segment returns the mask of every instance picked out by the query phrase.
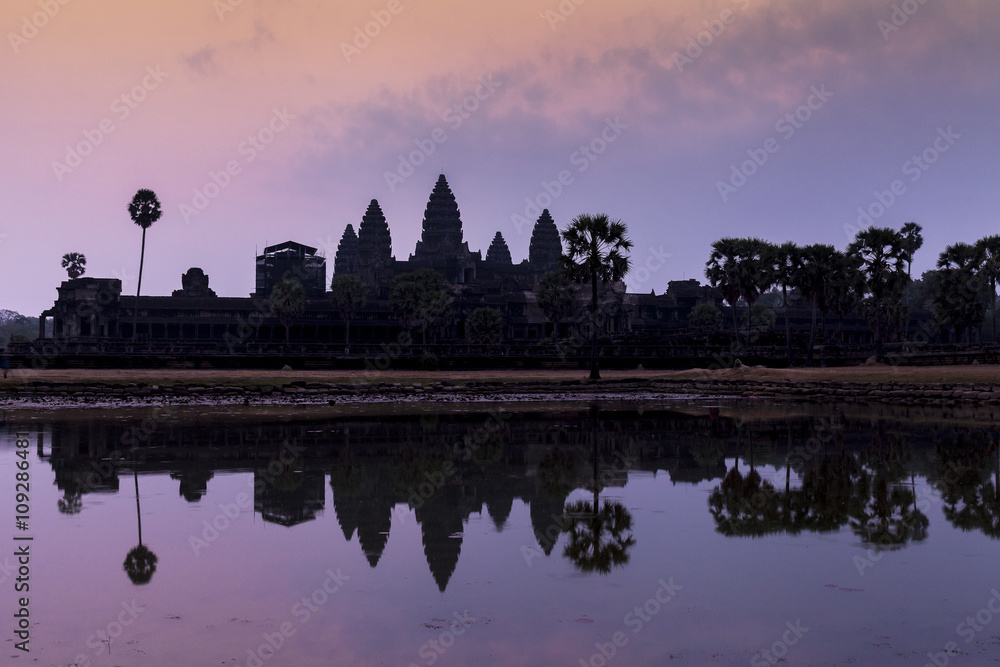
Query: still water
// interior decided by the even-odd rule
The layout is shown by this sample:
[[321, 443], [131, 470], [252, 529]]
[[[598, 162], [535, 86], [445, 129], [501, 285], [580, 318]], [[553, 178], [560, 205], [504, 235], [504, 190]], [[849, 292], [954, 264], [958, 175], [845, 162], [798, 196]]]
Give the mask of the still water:
[[[271, 412], [222, 407], [10, 414], [0, 431], [2, 663], [16, 665], [664, 665], [982, 665], [1000, 662], [1000, 461], [993, 415], [800, 407], [783, 405], [688, 401], [684, 403], [488, 405], [461, 408], [276, 408]], [[28, 462], [29, 497], [16, 498], [15, 480]], [[17, 561], [27, 548], [27, 577]]]

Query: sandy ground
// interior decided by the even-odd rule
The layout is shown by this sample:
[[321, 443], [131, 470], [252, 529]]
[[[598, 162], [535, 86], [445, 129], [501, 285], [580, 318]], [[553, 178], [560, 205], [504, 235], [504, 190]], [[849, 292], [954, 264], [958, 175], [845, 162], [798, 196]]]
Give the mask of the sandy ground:
[[[278, 385], [296, 381], [341, 383], [350, 382], [399, 382], [403, 383], [500, 381], [504, 382], [586, 380], [589, 372], [582, 370], [507, 370], [485, 371], [384, 371], [380, 372], [337, 370], [297, 371], [187, 369], [113, 370], [71, 369], [67, 370], [12, 371], [6, 380], [0, 379], [0, 386], [25, 382], [68, 382], [141, 383], [167, 385], [176, 383], [193, 384]], [[715, 379], [808, 382], [820, 381], [922, 383], [1000, 383], [1000, 366], [986, 365], [964, 365], [960, 366], [864, 366], [840, 368], [779, 369], [753, 368], [712, 370], [696, 369], [680, 371], [601, 371], [602, 378], [612, 380], [635, 379]]]

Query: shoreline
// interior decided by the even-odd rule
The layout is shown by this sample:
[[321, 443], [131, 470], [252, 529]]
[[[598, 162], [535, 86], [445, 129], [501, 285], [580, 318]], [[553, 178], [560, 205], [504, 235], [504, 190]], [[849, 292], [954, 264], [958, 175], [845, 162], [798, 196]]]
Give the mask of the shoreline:
[[160, 405], [251, 406], [292, 405], [342, 405], [380, 403], [448, 403], [637, 400], [662, 400], [707, 398], [750, 399], [757, 398], [809, 403], [882, 403], [898, 405], [1000, 405], [1000, 366], [963, 367], [856, 367], [849, 369], [769, 369], [756, 367], [716, 370], [659, 371], [605, 371], [603, 380], [589, 381], [582, 371], [555, 371], [435, 373], [412, 371], [361, 372], [297, 371], [42, 371], [0, 382], [0, 408], [9, 411], [76, 408], [150, 407]]

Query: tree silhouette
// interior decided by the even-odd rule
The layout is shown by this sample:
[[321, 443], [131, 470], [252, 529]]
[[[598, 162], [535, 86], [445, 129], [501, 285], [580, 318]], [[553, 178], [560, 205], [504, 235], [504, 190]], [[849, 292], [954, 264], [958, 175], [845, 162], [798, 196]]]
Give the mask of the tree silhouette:
[[803, 297], [809, 299], [812, 306], [812, 317], [806, 363], [808, 367], [812, 362], [816, 330], [817, 313], [826, 313], [829, 309], [828, 297], [829, 293], [829, 279], [837, 264], [839, 254], [832, 245], [820, 244], [812, 244], [801, 249], [801, 262], [796, 279], [796, 285]]
[[547, 273], [541, 280], [536, 295], [538, 306], [553, 325], [553, 338], [557, 337], [560, 322], [572, 311], [575, 301], [574, 293], [571, 282], [562, 270]]
[[890, 315], [899, 302], [907, 281], [904, 265], [909, 257], [907, 242], [901, 233], [889, 228], [879, 228], [874, 226], [858, 232], [854, 241], [847, 247], [847, 253], [860, 259], [860, 269], [864, 277], [864, 293], [868, 295], [866, 313], [875, 334], [876, 348], [876, 360], [881, 362], [884, 358], [884, 339]]
[[607, 214], [592, 215], [584, 214], [573, 219], [568, 228], [560, 234], [567, 245], [567, 254], [563, 257], [564, 267], [571, 278], [580, 283], [591, 282], [591, 317], [592, 341], [590, 379], [595, 380], [600, 378], [598, 351], [599, 324], [598, 319], [598, 282], [606, 284], [623, 280], [630, 268], [628, 253], [633, 244], [627, 237], [627, 226], [619, 220], [611, 220]]
[[502, 316], [495, 309], [487, 307], [480, 307], [472, 311], [466, 320], [466, 333], [470, 340], [476, 344], [492, 346], [499, 345], [503, 337], [503, 329], [504, 325]]
[[306, 291], [299, 281], [292, 279], [287, 279], [275, 284], [270, 295], [270, 305], [285, 329], [286, 336], [285, 340], [286, 348], [289, 343], [290, 337], [290, 327], [292, 322], [304, 313], [306, 300]]
[[[706, 266], [706, 277], [712, 286], [719, 290], [723, 298], [731, 304], [737, 345], [740, 345], [736, 312], [736, 303], [743, 298], [749, 311], [761, 294], [771, 286], [774, 275], [767, 266], [769, 244], [761, 239], [753, 238], [724, 238], [712, 244], [712, 252]], [[748, 317], [747, 332], [747, 347], [751, 347], [751, 325]]]
[[706, 266], [705, 274], [711, 286], [719, 291], [724, 300], [729, 303], [731, 308], [734, 331], [737, 346], [740, 346], [739, 328], [736, 313], [736, 307], [741, 295], [740, 286], [740, 268], [739, 264], [740, 240], [735, 238], [724, 238], [712, 243], [712, 252]]
[[330, 299], [334, 307], [345, 321], [346, 325], [345, 338], [345, 349], [349, 355], [350, 349], [350, 327], [352, 319], [367, 305], [368, 288], [359, 276], [352, 274], [344, 274], [334, 277], [331, 283]]
[[[907, 280], [906, 305], [908, 312], [910, 307], [910, 301], [909, 286], [912, 282], [911, 270], [913, 258], [916, 252], [923, 244], [922, 227], [918, 224], [914, 222], [907, 222], [901, 228], [900, 233], [904, 239], [904, 245], [907, 256]], [[905, 335], [908, 336], [909, 326], [909, 313], [906, 318]]]
[[139, 544], [128, 552], [123, 567], [132, 583], [136, 585], [143, 585], [149, 582], [156, 570], [158, 557], [142, 543], [141, 516], [137, 471], [134, 469], [134, 475], [136, 495], [138, 531]]
[[981, 255], [981, 266], [980, 270], [984, 278], [989, 281], [990, 288], [989, 292], [990, 296], [989, 303], [991, 313], [992, 335], [993, 342], [997, 342], [996, 319], [997, 300], [996, 296], [997, 284], [1000, 279], [1000, 235], [992, 235], [981, 238], [975, 244]]
[[833, 271], [828, 278], [826, 289], [827, 295], [826, 299], [827, 305], [839, 318], [838, 330], [842, 331], [844, 318], [856, 309], [864, 290], [864, 280], [859, 268], [859, 259], [839, 252], [834, 257]]
[[75, 279], [81, 276], [85, 273], [85, 267], [87, 262], [86, 258], [82, 253], [72, 252], [63, 255], [61, 262], [62, 268], [66, 269], [70, 279]]
[[984, 319], [984, 306], [979, 297], [982, 290], [982, 283], [978, 272], [984, 258], [979, 247], [960, 242], [948, 246], [940, 255], [937, 263], [939, 280], [934, 298], [934, 303], [940, 323], [954, 329], [957, 342], [961, 342], [962, 334], [972, 327], [977, 327]]
[[426, 344], [427, 331], [441, 328], [451, 319], [453, 299], [445, 287], [442, 276], [432, 269], [421, 269], [415, 272], [398, 275], [393, 279], [390, 290], [389, 299], [396, 316], [405, 328], [420, 326], [422, 333], [422, 342]]
[[788, 364], [790, 368], [794, 363], [788, 312], [788, 289], [794, 287], [801, 265], [801, 250], [794, 242], [787, 242], [779, 245], [770, 245], [766, 248], [765, 263], [766, 270], [769, 274], [769, 283], [780, 286], [782, 297], [782, 308], [784, 319]]
[[141, 284], [144, 262], [144, 254], [146, 230], [161, 217], [162, 212], [160, 203], [155, 193], [148, 189], [139, 189], [136, 193], [128, 206], [128, 210], [133, 222], [142, 228], [142, 242], [134, 313], [133, 318], [132, 339], [135, 341], [138, 312], [138, 304], [141, 288]]

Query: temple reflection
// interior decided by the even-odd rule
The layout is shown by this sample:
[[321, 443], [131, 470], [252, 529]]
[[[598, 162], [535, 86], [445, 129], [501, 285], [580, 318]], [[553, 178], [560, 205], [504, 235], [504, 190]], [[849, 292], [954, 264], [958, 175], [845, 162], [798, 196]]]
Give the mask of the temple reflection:
[[[466, 528], [474, 514], [488, 518], [492, 531], [507, 531], [514, 508], [525, 505], [537, 549], [547, 557], [564, 557], [583, 573], [605, 574], [627, 565], [635, 540], [632, 513], [615, 500], [614, 488], [625, 487], [636, 472], [668, 475], [672, 484], [704, 484], [709, 493], [707, 518], [719, 533], [732, 538], [851, 530], [865, 547], [897, 550], [926, 538], [931, 529], [926, 498], [917, 497], [918, 479], [939, 494], [945, 518], [957, 527], [1000, 539], [1000, 457], [997, 432], [985, 427], [951, 428], [922, 426], [911, 421], [794, 416], [751, 421], [715, 408], [639, 411], [574, 407], [514, 414], [502, 412], [339, 416], [280, 422], [261, 417], [162, 417], [137, 441], [129, 420], [55, 421], [38, 429], [39, 455], [51, 465], [60, 491], [59, 511], [68, 515], [86, 510], [90, 495], [119, 492], [119, 474], [132, 474], [138, 495], [139, 475], [169, 475], [184, 503], [203, 503], [222, 472], [253, 475], [255, 512], [265, 521], [292, 528], [319, 519], [326, 507], [328, 482], [334, 518], [345, 541], [356, 541], [370, 567], [377, 568], [389, 541], [394, 519], [412, 512], [419, 526], [424, 556], [435, 584], [442, 593], [450, 585], [462, 553]], [[129, 574], [141, 581], [156, 566], [143, 563]]]

